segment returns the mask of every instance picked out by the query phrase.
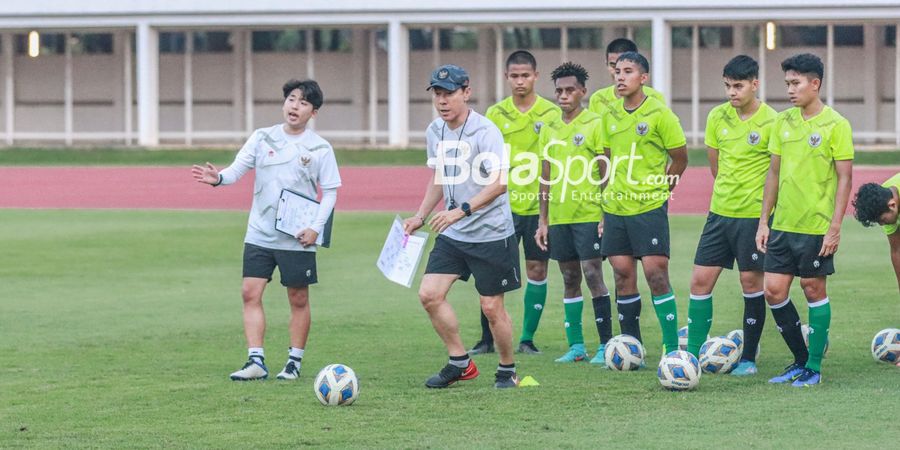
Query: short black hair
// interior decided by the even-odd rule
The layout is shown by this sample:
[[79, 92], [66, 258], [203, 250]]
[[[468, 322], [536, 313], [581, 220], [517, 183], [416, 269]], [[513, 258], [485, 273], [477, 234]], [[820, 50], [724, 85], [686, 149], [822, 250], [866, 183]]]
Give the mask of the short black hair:
[[303, 80], [291, 79], [285, 83], [282, 88], [284, 97], [286, 100], [295, 89], [299, 89], [302, 93], [303, 99], [312, 104], [314, 110], [318, 110], [324, 102], [324, 95], [318, 83], [313, 80]]
[[638, 52], [638, 48], [635, 42], [629, 39], [623, 38], [617, 38], [612, 41], [607, 45], [606, 50], [606, 54], [615, 53]]
[[577, 81], [582, 87], [586, 87], [586, 82], [589, 77], [587, 70], [581, 65], [571, 62], [565, 62], [551, 72], [551, 78], [555, 83], [558, 79], [571, 76], [575, 77]]
[[623, 61], [629, 61], [639, 65], [642, 69], [644, 73], [649, 73], [649, 62], [644, 56], [639, 53], [635, 51], [631, 51], [620, 54], [617, 60], [617, 63]]
[[818, 79], [823, 80], [824, 74], [824, 66], [821, 59], [817, 56], [809, 53], [805, 53], [792, 56], [786, 59], [781, 64], [782, 72], [795, 71], [805, 76], [815, 75]]
[[889, 210], [888, 203], [893, 197], [891, 189], [881, 186], [876, 183], [867, 183], [860, 187], [852, 203], [855, 209], [855, 217], [862, 225], [867, 227], [879, 224], [878, 220], [880, 216]]
[[733, 80], [753, 80], [758, 78], [759, 74], [759, 66], [756, 60], [749, 56], [745, 55], [738, 55], [730, 60], [724, 67], [723, 72], [723, 77]]
[[531, 66], [533, 70], [537, 70], [537, 63], [535, 57], [529, 52], [525, 50], [517, 50], [509, 55], [506, 61], [506, 69], [511, 65], [527, 64]]

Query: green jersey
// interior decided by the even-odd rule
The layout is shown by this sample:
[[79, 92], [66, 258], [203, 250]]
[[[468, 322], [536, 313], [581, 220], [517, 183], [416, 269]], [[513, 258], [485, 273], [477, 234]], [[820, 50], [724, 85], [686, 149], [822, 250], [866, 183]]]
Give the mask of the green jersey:
[[741, 119], [736, 109], [727, 102], [715, 107], [708, 115], [705, 136], [705, 145], [718, 151], [718, 169], [709, 211], [718, 215], [734, 218], [758, 218], [761, 212], [764, 187], [770, 161], [768, 149], [770, 130], [777, 116], [777, 111], [762, 102], [757, 111], [745, 121]]
[[604, 137], [604, 147], [610, 149], [610, 174], [604, 197], [603, 208], [605, 212], [625, 216], [632, 216], [653, 210], [663, 205], [669, 199], [669, 183], [666, 174], [668, 151], [686, 145], [686, 140], [678, 118], [664, 103], [652, 97], [647, 97], [637, 110], [630, 113], [624, 109], [624, 99], [618, 99], [603, 117]]
[[[535, 215], [539, 213], [539, 182], [540, 168], [539, 161], [541, 149], [538, 145], [539, 133], [544, 124], [557, 120], [561, 117], [561, 111], [555, 104], [537, 95], [536, 101], [528, 111], [522, 114], [515, 105], [511, 96], [487, 109], [485, 116], [497, 126], [503, 135], [504, 142], [510, 147], [510, 174], [508, 182], [509, 201], [512, 212], [519, 215]], [[523, 179], [531, 181], [526, 183], [519, 183]]]
[[[900, 172], [886, 181], [882, 186], [888, 188], [892, 187], [900, 191]], [[883, 226], [884, 231], [886, 235], [890, 235], [896, 233], [900, 227], [900, 218], [899, 216], [897, 222], [893, 224], [888, 224]]]
[[824, 235], [828, 231], [834, 211], [837, 180], [835, 161], [852, 160], [854, 156], [851, 127], [848, 120], [826, 105], [821, 112], [808, 120], [803, 119], [800, 108], [794, 107], [780, 113], [771, 131], [769, 151], [781, 157], [778, 195], [772, 228], [776, 230], [814, 235]]
[[561, 119], [545, 124], [540, 133], [540, 147], [546, 150], [546, 154], [542, 154], [542, 159], [550, 162], [549, 183], [548, 217], [550, 225], [597, 222], [602, 218], [602, 200], [598, 157], [603, 154], [601, 117], [587, 110], [583, 110], [568, 124]]
[[[609, 110], [610, 106], [618, 100], [616, 93], [615, 84], [601, 89], [594, 92], [590, 97], [588, 109], [593, 112], [601, 116]], [[644, 86], [643, 91], [646, 96], [655, 98], [665, 105], [665, 97], [658, 91], [649, 86]]]

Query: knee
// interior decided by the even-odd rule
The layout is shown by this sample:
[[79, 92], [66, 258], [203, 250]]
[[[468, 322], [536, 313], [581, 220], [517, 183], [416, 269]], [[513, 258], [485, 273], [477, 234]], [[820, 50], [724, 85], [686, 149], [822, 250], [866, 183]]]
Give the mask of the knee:
[[484, 314], [488, 318], [489, 322], [495, 322], [499, 317], [502, 313], [503, 307], [501, 303], [496, 301], [484, 301], [484, 299], [481, 303], [481, 307]]
[[776, 304], [784, 301], [787, 297], [787, 291], [780, 286], [776, 286], [766, 285], [764, 289], [764, 294], [766, 299], [769, 304]]
[[659, 292], [668, 291], [670, 288], [668, 276], [665, 270], [654, 269], [646, 272], [647, 281], [652, 291]]
[[541, 265], [536, 265], [527, 268], [527, 276], [529, 280], [536, 281], [541, 281], [546, 280], [547, 276], [547, 270], [546, 265], [540, 266]]
[[262, 296], [262, 292], [257, 288], [253, 286], [242, 286], [242, 290], [241, 292], [243, 303], [248, 305], [252, 305], [261, 304]]
[[573, 287], [581, 285], [581, 274], [579, 270], [571, 269], [565, 269], [561, 271], [564, 284], [567, 287]]
[[299, 309], [303, 309], [308, 307], [309, 302], [308, 295], [303, 292], [298, 292], [296, 293], [291, 293], [289, 296], [289, 301], [292, 308]]
[[809, 300], [817, 301], [822, 299], [826, 297], [824, 286], [824, 284], [816, 281], [805, 281], [801, 280], [801, 287], [804, 293], [805, 297]]
[[421, 303], [424, 309], [429, 310], [433, 308], [443, 301], [444, 297], [439, 292], [428, 289], [420, 289], [419, 294], [420, 303]]

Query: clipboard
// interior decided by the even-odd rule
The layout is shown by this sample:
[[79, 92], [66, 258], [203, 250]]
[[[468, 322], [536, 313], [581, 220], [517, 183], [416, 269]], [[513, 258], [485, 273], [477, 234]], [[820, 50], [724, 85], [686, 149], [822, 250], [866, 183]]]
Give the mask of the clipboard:
[[[295, 238], [300, 231], [311, 227], [316, 217], [320, 203], [316, 200], [289, 189], [282, 189], [276, 211], [275, 230]], [[322, 232], [317, 238], [316, 245], [322, 247], [329, 248], [331, 243], [331, 235], [334, 216], [334, 210], [332, 210]]]

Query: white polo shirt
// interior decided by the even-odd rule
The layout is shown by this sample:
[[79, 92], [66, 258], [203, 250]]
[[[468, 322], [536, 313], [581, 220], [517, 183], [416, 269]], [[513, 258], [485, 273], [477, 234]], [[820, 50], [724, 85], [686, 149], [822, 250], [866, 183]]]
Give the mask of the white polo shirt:
[[223, 185], [234, 183], [250, 170], [255, 169], [254, 193], [244, 242], [271, 249], [315, 252], [316, 246], [302, 247], [297, 239], [275, 230], [276, 209], [282, 190], [286, 188], [311, 198], [317, 198], [317, 188], [332, 189], [342, 185], [333, 149], [329, 143], [309, 129], [298, 135], [291, 135], [284, 132], [284, 124], [279, 125], [256, 130], [241, 148], [232, 164], [220, 172]]

